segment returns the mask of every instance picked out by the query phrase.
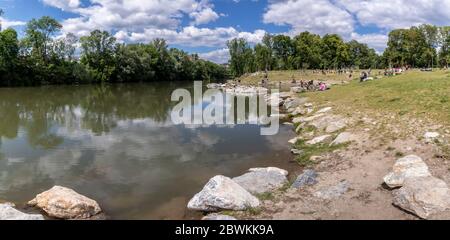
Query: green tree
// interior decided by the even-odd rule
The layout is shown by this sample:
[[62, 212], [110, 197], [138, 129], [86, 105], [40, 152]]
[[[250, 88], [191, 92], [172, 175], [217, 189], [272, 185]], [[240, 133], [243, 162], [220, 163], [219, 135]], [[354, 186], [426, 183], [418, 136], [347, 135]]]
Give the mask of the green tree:
[[297, 69], [302, 68], [306, 69], [309, 68], [317, 69], [321, 67], [321, 36], [307, 32], [302, 32], [294, 38], [295, 50], [295, 62]]
[[341, 37], [335, 34], [328, 34], [323, 37], [322, 42], [322, 64], [324, 68], [340, 68], [348, 66], [348, 64], [350, 57], [347, 44], [345, 44]]
[[261, 44], [257, 44], [254, 49], [255, 53], [255, 59], [258, 71], [268, 71], [270, 68], [271, 63], [272, 59], [271, 52], [269, 48], [265, 45]]
[[110, 80], [110, 78], [115, 69], [115, 56], [114, 56], [116, 45], [116, 39], [107, 32], [105, 31], [96, 30], [91, 32], [89, 36], [85, 36], [80, 38], [82, 52], [81, 61], [84, 64], [88, 66], [91, 71], [92, 71], [96, 81], [100, 81], [102, 82]]
[[230, 68], [234, 76], [240, 76], [244, 74], [246, 69], [247, 61], [246, 57], [248, 57], [248, 54], [250, 47], [245, 39], [241, 38], [239, 39], [234, 39], [230, 41], [226, 42], [229, 49], [230, 55]]
[[294, 52], [294, 48], [290, 37], [288, 36], [282, 35], [278, 35], [274, 37], [273, 38], [273, 45], [274, 57], [275, 57], [278, 64], [278, 69], [284, 70], [291, 69], [292, 65], [290, 59], [290, 57], [292, 57]]
[[[13, 29], [9, 28], [10, 29], [0, 32], [0, 71], [1, 81], [0, 85], [10, 84], [14, 74], [16, 70], [17, 60], [19, 49], [18, 41], [17, 36], [17, 32]], [[7, 81], [8, 83], [4, 82]]]
[[26, 41], [31, 49], [32, 55], [47, 62], [49, 55], [50, 47], [53, 41], [52, 39], [56, 34], [60, 32], [62, 25], [52, 18], [48, 16], [45, 16], [39, 19], [33, 19], [27, 24], [26, 31]]
[[76, 44], [78, 43], [78, 39], [74, 34], [70, 33], [69, 33], [65, 36], [54, 41], [52, 51], [54, 57], [58, 59], [64, 60], [73, 61], [76, 49]]

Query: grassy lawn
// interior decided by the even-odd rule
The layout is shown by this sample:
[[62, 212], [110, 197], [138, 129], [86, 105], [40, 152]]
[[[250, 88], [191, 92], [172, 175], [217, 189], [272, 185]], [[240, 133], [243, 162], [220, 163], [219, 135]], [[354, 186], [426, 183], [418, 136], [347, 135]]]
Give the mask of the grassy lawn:
[[377, 80], [361, 83], [356, 80], [347, 85], [335, 86], [329, 91], [320, 93], [306, 93], [305, 95], [309, 97], [314, 101], [325, 103], [329, 102], [338, 108], [341, 107], [350, 107], [357, 110], [370, 110], [383, 113], [394, 113], [404, 117], [409, 115], [420, 118], [424, 117], [436, 121], [440, 124], [446, 125], [450, 125], [450, 71], [437, 70], [434, 72], [427, 72], [413, 71], [394, 77], [387, 77]]
[[[327, 73], [327, 75], [324, 75], [320, 72], [315, 73], [310, 70], [305, 71], [299, 70], [294, 71], [269, 71], [269, 80], [272, 82], [290, 82], [293, 78], [298, 81], [302, 80], [307, 81], [311, 80], [329, 82], [337, 82], [348, 81], [349, 79], [347, 74], [337, 74]], [[259, 72], [261, 73], [247, 74], [239, 78], [243, 83], [250, 84], [254, 85], [259, 84], [264, 77], [264, 72]], [[353, 73], [353, 77], [357, 78], [360, 74], [360, 71], [356, 71]], [[372, 70], [372, 75], [375, 76], [382, 70]]]

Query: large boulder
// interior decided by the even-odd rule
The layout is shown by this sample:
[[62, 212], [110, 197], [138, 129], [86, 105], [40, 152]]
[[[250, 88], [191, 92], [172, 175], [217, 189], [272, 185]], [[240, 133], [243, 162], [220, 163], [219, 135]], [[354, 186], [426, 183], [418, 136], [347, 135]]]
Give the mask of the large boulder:
[[287, 177], [288, 173], [284, 170], [276, 168], [260, 168], [258, 169], [251, 169], [250, 172], [238, 177], [234, 178], [232, 180], [241, 186], [249, 192], [253, 194], [260, 194], [274, 191], [283, 187], [288, 181]]
[[224, 176], [217, 176], [209, 180], [202, 191], [197, 194], [189, 201], [188, 206], [189, 209], [199, 211], [212, 212], [222, 210], [229, 210], [242, 211], [251, 208], [257, 208], [260, 204], [259, 200], [238, 184], [229, 178]]
[[295, 98], [289, 101], [287, 101], [284, 103], [284, 107], [287, 109], [294, 109], [306, 103], [308, 99], [306, 98]]
[[344, 144], [355, 140], [355, 136], [352, 134], [348, 132], [342, 132], [344, 133], [340, 133], [331, 144], [332, 146], [337, 145]]
[[328, 133], [334, 133], [339, 131], [347, 127], [347, 123], [345, 119], [338, 119], [329, 123], [325, 130]]
[[320, 117], [315, 118], [310, 121], [308, 121], [308, 125], [309, 125], [319, 130], [324, 130], [328, 133], [333, 133], [343, 129], [348, 126], [347, 125], [347, 119], [344, 118], [338, 115], [325, 115], [324, 117], [324, 113], [320, 113], [315, 115]]
[[393, 171], [384, 177], [384, 182], [391, 188], [395, 188], [403, 186], [404, 181], [409, 178], [422, 177], [426, 177], [431, 176], [428, 167], [423, 160], [419, 157], [415, 155], [411, 155], [398, 159], [393, 167]]
[[44, 220], [43, 216], [39, 214], [27, 214], [19, 211], [15, 209], [15, 205], [11, 203], [2, 203], [4, 204], [0, 204], [0, 220]]
[[409, 178], [404, 181], [403, 187], [393, 192], [394, 198], [393, 204], [424, 219], [427, 219], [433, 215], [450, 209], [450, 192], [445, 182], [434, 177], [428, 176], [430, 177], [423, 177]]
[[41, 209], [45, 212], [50, 216], [55, 218], [64, 219], [88, 219], [93, 217], [103, 212], [97, 202], [89, 198], [79, 194], [71, 189], [59, 186], [56, 186], [51, 189], [38, 195], [32, 200], [27, 204]]

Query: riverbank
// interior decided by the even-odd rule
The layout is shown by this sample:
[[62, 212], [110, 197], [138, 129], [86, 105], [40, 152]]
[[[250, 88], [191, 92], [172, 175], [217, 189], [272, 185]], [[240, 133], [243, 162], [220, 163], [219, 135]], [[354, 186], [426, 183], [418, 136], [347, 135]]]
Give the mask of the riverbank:
[[[450, 94], [449, 73], [444, 71], [429, 73], [412, 71], [402, 75], [361, 83], [354, 81], [346, 85], [333, 87], [330, 91], [299, 94], [298, 98], [308, 98], [307, 102], [297, 107], [295, 114], [291, 114], [294, 129], [298, 134], [298, 138], [292, 141], [294, 157], [303, 168], [311, 170], [300, 176], [291, 173], [289, 187], [284, 187], [274, 192], [258, 196], [261, 204], [258, 208], [237, 212], [223, 212], [238, 219], [408, 219], [448, 219], [450, 207], [448, 186], [450, 182], [450, 153], [448, 145], [450, 137], [449, 92]], [[401, 183], [392, 185], [393, 179]]]

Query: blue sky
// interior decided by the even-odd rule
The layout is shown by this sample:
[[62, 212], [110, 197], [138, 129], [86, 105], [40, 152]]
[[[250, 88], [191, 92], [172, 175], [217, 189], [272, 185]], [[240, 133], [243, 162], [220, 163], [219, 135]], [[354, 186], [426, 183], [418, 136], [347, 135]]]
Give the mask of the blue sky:
[[165, 38], [171, 46], [181, 48], [187, 51], [200, 53], [202, 57], [218, 62], [225, 62], [228, 58], [226, 47], [226, 41], [236, 37], [242, 37], [253, 44], [260, 42], [265, 33], [283, 33], [293, 36], [303, 31], [308, 31], [323, 35], [327, 33], [338, 33], [346, 40], [354, 39], [366, 43], [380, 52], [384, 50], [387, 40], [387, 35], [390, 30], [397, 28], [403, 28], [424, 23], [443, 25], [450, 23], [450, 0], [292, 0], [0, 0], [0, 7], [6, 12], [2, 19], [3, 27], [13, 27], [22, 32], [26, 21], [46, 15], [52, 16], [61, 22], [64, 26], [62, 34], [70, 32], [82, 37], [97, 28], [111, 31], [120, 42], [147, 42], [157, 37]]

